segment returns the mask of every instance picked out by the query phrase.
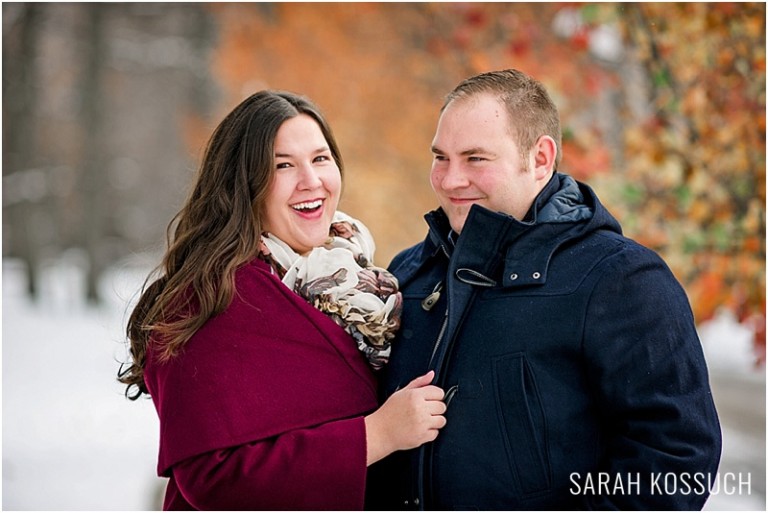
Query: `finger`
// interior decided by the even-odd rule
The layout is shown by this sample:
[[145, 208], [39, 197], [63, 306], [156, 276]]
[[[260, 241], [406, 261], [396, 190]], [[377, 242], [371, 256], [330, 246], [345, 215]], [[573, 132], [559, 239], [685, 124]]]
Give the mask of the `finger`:
[[425, 433], [434, 433], [435, 435], [446, 425], [446, 421], [444, 417], [435, 416], [431, 420], [429, 427], [426, 429]]
[[418, 407], [426, 413], [432, 415], [439, 415], [445, 413], [447, 410], [447, 405], [440, 399], [430, 399], [420, 398], [425, 402]]
[[434, 378], [434, 371], [430, 369], [430, 371], [423, 375], [418, 377], [413, 380], [405, 387], [406, 389], [419, 388], [423, 387], [430, 384]]
[[443, 415], [447, 411], [447, 407], [444, 402], [438, 401], [429, 401], [429, 412], [434, 416]]
[[422, 398], [429, 401], [443, 401], [445, 394], [442, 388], [432, 385], [428, 385], [420, 388], [419, 392]]

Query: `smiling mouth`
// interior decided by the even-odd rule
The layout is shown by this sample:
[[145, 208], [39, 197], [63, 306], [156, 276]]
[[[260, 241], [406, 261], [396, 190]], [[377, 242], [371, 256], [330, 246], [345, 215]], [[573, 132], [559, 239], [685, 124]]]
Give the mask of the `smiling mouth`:
[[321, 199], [311, 201], [303, 202], [292, 205], [291, 206], [294, 210], [300, 213], [311, 213], [315, 212], [321, 208], [323, 204], [323, 200]]

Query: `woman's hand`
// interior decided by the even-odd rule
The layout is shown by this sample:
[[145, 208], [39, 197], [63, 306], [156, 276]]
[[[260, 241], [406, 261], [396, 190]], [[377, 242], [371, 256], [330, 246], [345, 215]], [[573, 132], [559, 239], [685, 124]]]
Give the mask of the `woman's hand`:
[[405, 387], [397, 391], [376, 411], [365, 418], [367, 445], [367, 464], [370, 465], [393, 452], [417, 447], [436, 438], [439, 430], [446, 424], [445, 413], [446, 407], [443, 401], [444, 393], [442, 389], [430, 384], [434, 376], [434, 371], [430, 371], [426, 374], [416, 378]]

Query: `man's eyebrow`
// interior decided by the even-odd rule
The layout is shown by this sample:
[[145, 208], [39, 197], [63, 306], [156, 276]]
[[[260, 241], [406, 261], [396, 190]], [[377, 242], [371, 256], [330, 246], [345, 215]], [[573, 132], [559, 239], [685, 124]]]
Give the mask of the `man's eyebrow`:
[[465, 155], [482, 154], [491, 154], [493, 153], [484, 148], [480, 147], [473, 147], [460, 152], [460, 155], [467, 156]]
[[[467, 149], [460, 152], [459, 155], [464, 156], [479, 154], [494, 155], [494, 153], [484, 148], [480, 147], [473, 147]], [[445, 153], [444, 151], [433, 145], [431, 148], [432, 153], [437, 154], [444, 155]]]

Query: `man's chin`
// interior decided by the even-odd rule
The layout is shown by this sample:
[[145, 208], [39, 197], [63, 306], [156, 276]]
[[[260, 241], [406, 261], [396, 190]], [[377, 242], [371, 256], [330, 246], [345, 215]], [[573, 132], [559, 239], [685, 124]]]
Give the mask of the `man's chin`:
[[459, 221], [451, 221], [450, 224], [452, 230], [456, 235], [460, 234], [462, 229], [465, 222], [465, 218], [463, 218]]

